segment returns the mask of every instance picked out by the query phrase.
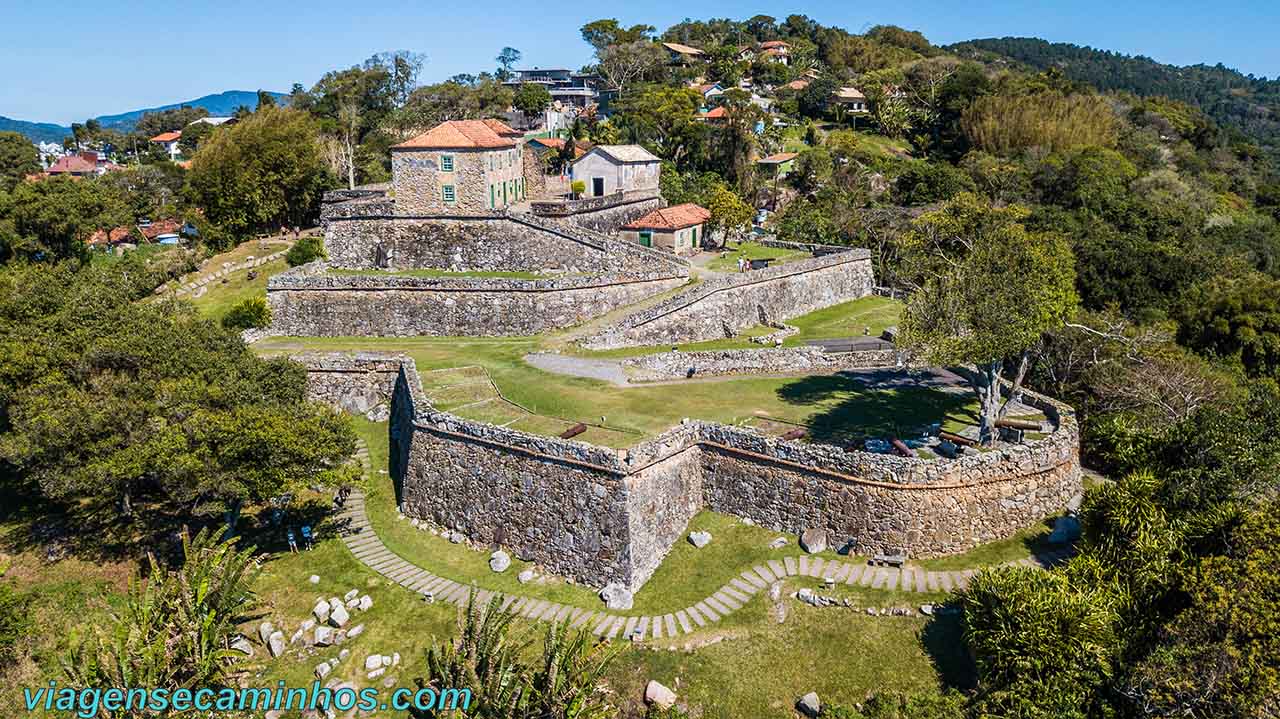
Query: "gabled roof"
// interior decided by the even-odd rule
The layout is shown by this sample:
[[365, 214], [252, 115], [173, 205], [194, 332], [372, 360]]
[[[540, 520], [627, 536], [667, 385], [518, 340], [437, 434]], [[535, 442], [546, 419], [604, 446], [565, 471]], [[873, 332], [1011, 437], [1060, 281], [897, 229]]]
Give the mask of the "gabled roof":
[[181, 136], [181, 131], [172, 131], [159, 134], [150, 138], [150, 142], [161, 143], [166, 143], [179, 140]]
[[760, 164], [780, 164], [795, 159], [798, 155], [798, 153], [790, 152], [781, 152], [762, 158], [757, 161]]
[[723, 106], [719, 106], [699, 115], [699, 119], [723, 119], [726, 115], [726, 111]]
[[510, 148], [515, 146], [515, 139], [523, 135], [498, 120], [486, 119], [484, 120], [455, 120], [441, 123], [430, 130], [407, 141], [394, 146], [390, 149], [489, 149]]
[[665, 42], [661, 44], [670, 51], [683, 55], [700, 56], [704, 54], [702, 50], [694, 47], [678, 43]]
[[760, 43], [760, 47], [763, 49], [786, 48], [790, 47], [789, 43], [781, 40], [771, 40]]
[[96, 163], [90, 161], [78, 155], [67, 155], [60, 158], [47, 169], [46, 174], [84, 174], [93, 173], [96, 169]]
[[598, 145], [591, 149], [587, 154], [598, 152], [620, 163], [650, 163], [661, 162], [660, 158], [654, 155], [639, 145], [632, 144], [630, 145]]
[[850, 87], [842, 87], [833, 92], [833, 97], [838, 100], [864, 100], [866, 99], [864, 94], [856, 88]]
[[805, 89], [810, 83], [810, 81], [802, 79], [796, 79], [783, 86], [788, 89], [797, 91]]
[[706, 209], [693, 203], [687, 203], [660, 209], [643, 216], [621, 228], [631, 230], [654, 229], [661, 230], [679, 230], [706, 222], [710, 217], [710, 212]]

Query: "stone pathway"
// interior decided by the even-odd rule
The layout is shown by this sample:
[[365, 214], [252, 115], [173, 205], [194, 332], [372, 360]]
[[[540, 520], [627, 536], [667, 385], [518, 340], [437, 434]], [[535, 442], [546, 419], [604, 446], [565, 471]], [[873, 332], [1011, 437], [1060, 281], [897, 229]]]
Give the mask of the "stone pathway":
[[[503, 608], [510, 607], [519, 615], [535, 621], [569, 621], [572, 627], [586, 627], [599, 637], [641, 640], [671, 638], [698, 630], [741, 608], [752, 596], [784, 577], [832, 578], [836, 583], [908, 592], [948, 592], [965, 587], [977, 570], [931, 571], [909, 565], [901, 569], [804, 556], [775, 559], [747, 569], [711, 595], [683, 610], [654, 616], [626, 616], [603, 610], [563, 605], [535, 598], [505, 594]], [[361, 492], [352, 490], [338, 519], [345, 525], [342, 540], [357, 559], [377, 573], [426, 598], [465, 607], [471, 591], [475, 591], [477, 603], [483, 605], [497, 593], [469, 584], [464, 584], [436, 575], [390, 552], [374, 531], [365, 512], [365, 498]], [[1072, 550], [1067, 548], [1007, 564], [1046, 568], [1066, 559]], [[362, 444], [357, 454], [368, 477], [371, 473], [367, 448]]]
[[524, 356], [524, 360], [535, 368], [552, 373], [603, 380], [618, 386], [629, 386], [628, 379], [619, 362], [615, 360], [585, 358], [566, 354], [546, 353], [532, 353]]

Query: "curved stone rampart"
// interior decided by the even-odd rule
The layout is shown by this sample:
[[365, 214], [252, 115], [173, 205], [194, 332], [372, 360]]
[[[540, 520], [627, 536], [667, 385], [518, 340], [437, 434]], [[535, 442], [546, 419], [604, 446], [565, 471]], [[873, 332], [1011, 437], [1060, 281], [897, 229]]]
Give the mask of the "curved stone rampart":
[[745, 518], [778, 531], [827, 530], [833, 544], [860, 553], [903, 551], [914, 557], [954, 554], [1009, 535], [1065, 507], [1082, 488], [1078, 454], [1079, 432], [1072, 409], [1049, 398], [1026, 391], [1022, 401], [1044, 412], [1055, 429], [1043, 439], [948, 460], [895, 457], [770, 437], [749, 429], [691, 420], [628, 450], [614, 450], [574, 441], [535, 435], [465, 419], [434, 409], [422, 391], [411, 359], [402, 361], [392, 408], [393, 465], [403, 512], [467, 534], [473, 541], [500, 545], [555, 572], [595, 586], [617, 581], [635, 589], [647, 581], [695, 513], [704, 507]]

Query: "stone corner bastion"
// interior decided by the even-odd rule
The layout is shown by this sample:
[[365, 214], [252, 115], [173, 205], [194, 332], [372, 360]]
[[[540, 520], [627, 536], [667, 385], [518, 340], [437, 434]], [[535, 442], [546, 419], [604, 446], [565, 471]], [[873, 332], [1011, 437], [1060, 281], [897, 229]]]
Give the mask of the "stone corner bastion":
[[413, 360], [400, 355], [306, 355], [294, 357], [307, 366], [310, 397], [350, 408], [368, 407], [379, 391], [389, 404], [392, 472], [402, 513], [464, 534], [474, 543], [501, 547], [552, 572], [595, 587], [617, 582], [635, 591], [648, 580], [697, 512], [706, 509], [733, 515], [782, 533], [826, 529], [830, 544], [860, 554], [904, 551], [913, 558], [961, 553], [985, 542], [1001, 539], [1063, 509], [1081, 489], [1078, 428], [1073, 409], [1050, 398], [1026, 391], [1022, 401], [1043, 411], [1055, 429], [1042, 439], [949, 460], [903, 458], [767, 436], [751, 429], [690, 420], [625, 451], [521, 432], [437, 411], [422, 390]]

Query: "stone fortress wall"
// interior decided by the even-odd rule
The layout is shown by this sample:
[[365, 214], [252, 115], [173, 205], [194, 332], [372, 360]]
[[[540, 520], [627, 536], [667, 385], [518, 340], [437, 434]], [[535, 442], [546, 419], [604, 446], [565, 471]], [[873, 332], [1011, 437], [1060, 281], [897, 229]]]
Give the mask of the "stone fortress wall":
[[[950, 460], [905, 458], [769, 437], [750, 429], [691, 420], [625, 451], [516, 431], [436, 411], [422, 390], [411, 359], [359, 356], [335, 363], [347, 369], [339, 373], [313, 355], [302, 357], [314, 371], [332, 375], [316, 385], [330, 387], [358, 374], [348, 370], [368, 361], [374, 374], [384, 373], [387, 361], [399, 362], [391, 410], [393, 466], [403, 513], [461, 532], [477, 543], [499, 545], [558, 574], [595, 586], [618, 582], [635, 591], [648, 580], [695, 513], [704, 508], [745, 518], [782, 533], [825, 528], [832, 544], [859, 554], [904, 551], [911, 557], [947, 556], [1006, 536], [1062, 509], [1082, 488], [1078, 454], [1079, 432], [1072, 408], [1028, 391], [1022, 401], [1043, 411], [1055, 429], [1043, 439]], [[358, 392], [369, 386], [356, 378]]]
[[744, 273], [733, 273], [705, 281], [663, 302], [630, 315], [583, 341], [584, 346], [593, 349], [610, 349], [622, 347], [673, 344], [731, 337], [738, 331], [759, 325], [777, 325], [782, 321], [819, 309], [871, 295], [874, 283], [869, 250], [850, 249], [845, 251]]
[[566, 275], [536, 279], [423, 277], [387, 274], [370, 275], [328, 274], [332, 266], [318, 261], [271, 277], [267, 288], [272, 314], [272, 330], [275, 334], [303, 336], [522, 336], [572, 326], [684, 284], [687, 278], [669, 273]]

